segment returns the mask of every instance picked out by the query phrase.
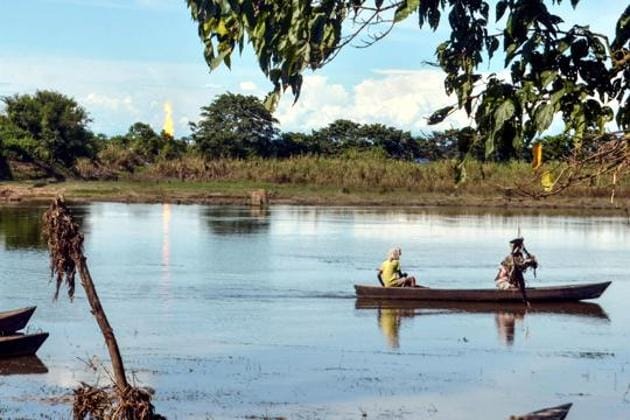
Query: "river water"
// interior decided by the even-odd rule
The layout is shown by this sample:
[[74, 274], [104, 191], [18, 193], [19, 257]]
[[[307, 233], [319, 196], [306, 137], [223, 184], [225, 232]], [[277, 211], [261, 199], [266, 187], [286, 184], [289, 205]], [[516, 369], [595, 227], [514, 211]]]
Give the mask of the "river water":
[[[473, 212], [421, 209], [275, 206], [263, 211], [243, 207], [158, 204], [150, 205], [100, 203], [72, 207], [86, 236], [86, 255], [96, 286], [119, 341], [127, 369], [138, 384], [154, 388], [157, 411], [171, 418], [320, 418], [499, 419], [573, 401], [570, 419], [630, 419], [630, 276], [630, 226], [626, 217]], [[81, 381], [107, 383], [107, 374], [91, 366], [107, 365], [107, 351], [79, 285], [73, 304], [63, 294], [53, 303], [54, 285], [49, 282], [48, 257], [39, 233], [42, 207], [21, 205], [0, 208], [0, 310], [38, 305], [28, 331], [46, 330], [51, 335], [36, 356], [19, 369], [0, 361], [0, 418], [70, 418], [70, 407], [63, 397]], [[596, 303], [563, 306], [535, 305], [527, 312], [523, 306], [380, 306], [354, 299], [353, 283], [376, 283], [375, 270], [393, 245], [403, 247], [402, 269], [417, 276], [422, 284], [437, 287], [492, 287], [497, 267], [519, 227], [529, 249], [541, 261], [537, 276], [527, 275], [531, 286], [610, 281], [614, 283]]]

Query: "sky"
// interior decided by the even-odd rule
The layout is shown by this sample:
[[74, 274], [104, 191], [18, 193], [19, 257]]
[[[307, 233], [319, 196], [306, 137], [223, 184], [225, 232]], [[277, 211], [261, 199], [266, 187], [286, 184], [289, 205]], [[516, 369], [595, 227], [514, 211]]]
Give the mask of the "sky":
[[[232, 70], [222, 67], [210, 73], [203, 57], [203, 46], [184, 0], [0, 0], [0, 96], [31, 93], [44, 89], [57, 90], [72, 97], [90, 113], [92, 131], [109, 135], [125, 133], [135, 121], [144, 121], [160, 131], [164, 122], [163, 104], [168, 101], [172, 104], [176, 136], [189, 134], [189, 122], [199, 120], [200, 107], [210, 104], [216, 96], [226, 92], [256, 95], [262, 99], [272, 87], [262, 74], [250, 49], [241, 56], [233, 56]], [[427, 128], [426, 117], [434, 110], [453, 103], [455, 99], [446, 96], [443, 89], [443, 72], [423, 63], [434, 59], [435, 46], [449, 37], [446, 25], [434, 32], [417, 28], [417, 18], [412, 16], [394, 29], [389, 36], [369, 48], [346, 48], [325, 68], [305, 74], [301, 97], [294, 106], [291, 94], [284, 95], [275, 114], [283, 131], [308, 131], [322, 127], [339, 118], [351, 119], [360, 123], [383, 123], [416, 133], [429, 130], [463, 126], [471, 123], [464, 113], [458, 112], [439, 125]], [[616, 21], [627, 4], [625, 0], [582, 0], [575, 12], [567, 1], [555, 10], [569, 23], [589, 24], [591, 28], [612, 38]], [[500, 57], [483, 70], [488, 72], [500, 70]]]

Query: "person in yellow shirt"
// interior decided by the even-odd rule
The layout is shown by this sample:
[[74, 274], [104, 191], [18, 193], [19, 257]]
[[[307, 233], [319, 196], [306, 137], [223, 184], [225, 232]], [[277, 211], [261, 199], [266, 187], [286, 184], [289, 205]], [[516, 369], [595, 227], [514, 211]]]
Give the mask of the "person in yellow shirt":
[[388, 253], [387, 259], [383, 262], [378, 270], [378, 277], [384, 287], [416, 287], [416, 280], [414, 276], [409, 276], [401, 271], [400, 264], [400, 257], [402, 253], [402, 249], [397, 247], [390, 250]]

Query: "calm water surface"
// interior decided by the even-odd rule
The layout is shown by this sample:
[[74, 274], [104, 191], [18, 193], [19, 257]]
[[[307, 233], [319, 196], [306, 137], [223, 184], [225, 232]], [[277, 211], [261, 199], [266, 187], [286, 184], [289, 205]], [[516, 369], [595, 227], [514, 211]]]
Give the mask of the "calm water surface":
[[[97, 288], [120, 343], [126, 364], [138, 382], [156, 389], [155, 404], [159, 412], [171, 418], [243, 418], [247, 416], [285, 416], [289, 418], [358, 418], [498, 419], [572, 401], [571, 419], [630, 419], [630, 275], [630, 224], [622, 217], [588, 217], [527, 214], [458, 214], [440, 210], [300, 207], [278, 206], [265, 211], [229, 206], [102, 204], [74, 207], [86, 236], [86, 254]], [[0, 362], [0, 417], [70, 417], [70, 406], [47, 398], [68, 394], [79, 381], [106, 381], [104, 374], [90, 370], [87, 360], [107, 360], [106, 350], [81, 289], [73, 304], [64, 297], [52, 303], [53, 286], [49, 281], [47, 254], [39, 235], [42, 207], [0, 207], [0, 310], [30, 305], [39, 306], [28, 328], [50, 332], [50, 336], [29, 368], [32, 374]], [[416, 274], [424, 285], [439, 287], [492, 287], [496, 268], [519, 226], [541, 264], [536, 280], [529, 274], [530, 285], [614, 281], [605, 295], [594, 303], [561, 307], [536, 305], [528, 312], [521, 306], [428, 306], [383, 307], [354, 299], [353, 283], [375, 283], [375, 269], [393, 244], [403, 247], [403, 270]]]

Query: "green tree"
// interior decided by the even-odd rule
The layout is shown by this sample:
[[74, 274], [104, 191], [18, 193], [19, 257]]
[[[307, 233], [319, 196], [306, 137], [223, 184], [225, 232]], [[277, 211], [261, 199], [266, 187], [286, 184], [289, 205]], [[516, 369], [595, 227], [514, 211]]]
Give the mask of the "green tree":
[[191, 123], [192, 140], [198, 150], [205, 156], [211, 158], [227, 157], [236, 158], [244, 158], [254, 156], [266, 157], [270, 155], [273, 143], [278, 137], [277, 121], [272, 115], [255, 96], [246, 96], [237, 94], [227, 93], [218, 96], [211, 104], [202, 108], [201, 119], [198, 123]]
[[361, 149], [366, 149], [372, 145], [360, 137], [359, 130], [361, 125], [350, 120], [338, 119], [327, 126], [313, 132], [313, 140], [317, 147], [319, 154], [328, 155], [334, 155], [350, 148]]
[[[450, 129], [440, 132], [433, 132], [427, 136], [423, 136], [418, 139], [419, 149], [420, 147], [419, 155], [430, 160], [455, 159], [462, 159], [467, 155], [477, 160], [482, 161], [486, 160], [485, 152], [482, 145], [477, 140], [477, 132], [469, 127], [461, 129]], [[511, 156], [504, 156], [499, 153], [495, 153], [490, 159], [499, 161], [504, 160], [508, 160]]]
[[12, 151], [22, 158], [41, 160], [51, 165], [60, 164], [69, 169], [78, 157], [92, 157], [95, 153], [95, 147], [92, 133], [87, 127], [90, 120], [86, 111], [73, 99], [55, 91], [38, 91], [33, 95], [16, 95], [2, 98], [6, 108], [0, 118], [0, 134], [6, 149]]
[[413, 159], [419, 156], [419, 147], [417, 141], [411, 136], [410, 132], [381, 124], [361, 124], [348, 120], [340, 119], [312, 133], [311, 146], [312, 153], [328, 155], [334, 155], [349, 150], [380, 150], [390, 157], [397, 159]]
[[[297, 101], [300, 93], [303, 72], [308, 69], [318, 69], [334, 59], [337, 53], [358, 36], [368, 36], [368, 42], [375, 42], [390, 33], [391, 29], [417, 12], [418, 25], [436, 30], [442, 23], [450, 26], [450, 37], [436, 48], [437, 64], [446, 74], [445, 91], [457, 95], [457, 103], [436, 111], [430, 118], [430, 123], [439, 123], [456, 109], [464, 109], [475, 121], [488, 157], [498, 150], [518, 154], [538, 135], [548, 129], [556, 115], [562, 118], [567, 132], [572, 134], [575, 149], [579, 149], [585, 132], [592, 130], [603, 132], [605, 124], [615, 118], [621, 129], [630, 130], [630, 6], [619, 16], [614, 41], [593, 32], [586, 26], [563, 27], [563, 18], [552, 13], [546, 4], [559, 4], [563, 0], [499, 0], [492, 11], [488, 0], [328, 0], [317, 1], [247, 0], [187, 0], [192, 16], [199, 23], [199, 33], [204, 43], [206, 59], [212, 70], [222, 63], [230, 67], [232, 53], [238, 48], [241, 52], [247, 40], [251, 43], [262, 70], [275, 87], [265, 103], [272, 109], [282, 92], [290, 88]], [[509, 80], [495, 74], [482, 78], [483, 62], [489, 60], [501, 46], [505, 54], [504, 66], [510, 73]], [[492, 30], [498, 24], [505, 25], [497, 34]], [[572, 6], [576, 7], [580, 0], [571, 0]], [[382, 31], [375, 30], [380, 24]]]
[[159, 158], [173, 158], [180, 155], [183, 144], [184, 143], [176, 140], [164, 132], [156, 133], [150, 125], [142, 122], [135, 122], [129, 129], [125, 137], [125, 141], [130, 148], [146, 162], [153, 162]]
[[273, 142], [273, 149], [272, 156], [283, 158], [294, 156], [312, 154], [320, 154], [315, 151], [313, 135], [299, 132], [286, 132], [280, 134], [280, 137], [277, 141]]
[[402, 159], [411, 160], [420, 156], [420, 149], [417, 140], [412, 137], [410, 132], [401, 130], [394, 127], [388, 126], [381, 124], [363, 124], [358, 131], [358, 135], [362, 141], [372, 145], [373, 148], [377, 148], [382, 150], [390, 157], [397, 159]]

